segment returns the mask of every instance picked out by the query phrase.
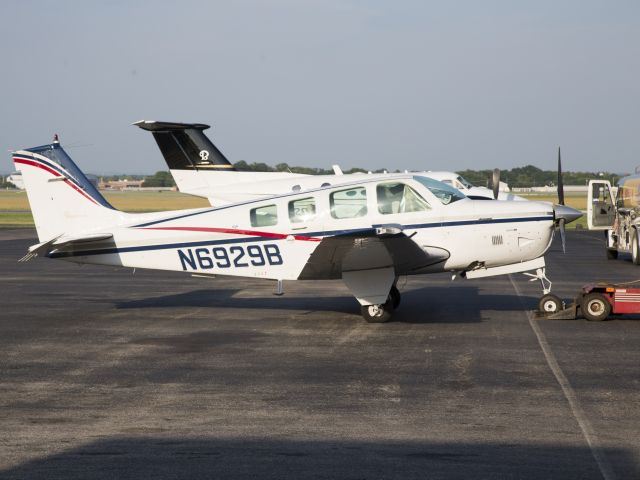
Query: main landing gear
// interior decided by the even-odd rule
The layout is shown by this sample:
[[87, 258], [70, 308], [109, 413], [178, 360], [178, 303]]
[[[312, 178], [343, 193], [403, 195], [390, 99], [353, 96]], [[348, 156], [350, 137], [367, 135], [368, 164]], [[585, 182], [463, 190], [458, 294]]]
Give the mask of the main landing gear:
[[543, 291], [543, 295], [538, 302], [538, 311], [548, 314], [551, 313], [555, 313], [563, 309], [563, 302], [559, 297], [551, 293], [552, 282], [546, 277], [546, 269], [543, 267], [537, 269], [535, 274], [529, 273], [523, 273], [531, 278], [530, 281], [540, 280]]
[[361, 308], [361, 312], [364, 319], [369, 323], [384, 323], [390, 320], [394, 310], [398, 308], [401, 300], [401, 295], [395, 284], [393, 285], [389, 293], [387, 300], [384, 304], [362, 305]]

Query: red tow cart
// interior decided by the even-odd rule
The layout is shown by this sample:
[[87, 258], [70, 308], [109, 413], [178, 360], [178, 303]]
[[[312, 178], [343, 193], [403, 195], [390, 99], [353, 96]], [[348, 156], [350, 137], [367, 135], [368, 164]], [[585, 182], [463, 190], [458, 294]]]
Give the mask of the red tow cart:
[[556, 312], [538, 312], [541, 317], [548, 319], [577, 319], [579, 309], [582, 316], [591, 321], [604, 321], [612, 314], [640, 314], [640, 288], [632, 288], [628, 286], [639, 282], [630, 282], [625, 284], [616, 284], [604, 283], [588, 284], [583, 287], [573, 303]]

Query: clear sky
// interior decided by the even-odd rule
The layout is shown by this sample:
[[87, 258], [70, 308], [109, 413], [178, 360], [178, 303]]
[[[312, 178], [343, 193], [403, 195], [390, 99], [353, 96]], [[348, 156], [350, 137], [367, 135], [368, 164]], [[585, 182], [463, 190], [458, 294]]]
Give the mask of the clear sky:
[[3, 0], [0, 4], [0, 60], [0, 146], [5, 153], [0, 171], [12, 171], [8, 150], [48, 143], [54, 133], [59, 133], [62, 144], [84, 171], [95, 173], [148, 173], [167, 168], [150, 134], [129, 125], [141, 119], [208, 123], [210, 137], [231, 160], [325, 167], [335, 163], [347, 167], [418, 169], [508, 168], [530, 164], [546, 169], [555, 168], [557, 146], [562, 145], [564, 169], [630, 172], [640, 163], [640, 3], [636, 0], [373, 1], [341, 0], [132, 1]]

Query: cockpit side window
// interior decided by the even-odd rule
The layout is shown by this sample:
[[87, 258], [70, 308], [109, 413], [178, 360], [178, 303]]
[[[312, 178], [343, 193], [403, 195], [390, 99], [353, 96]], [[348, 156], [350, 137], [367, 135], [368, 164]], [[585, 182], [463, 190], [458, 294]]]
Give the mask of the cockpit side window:
[[413, 189], [409, 186], [403, 183], [398, 182], [380, 183], [376, 188], [378, 209], [381, 214], [393, 214], [414, 212], [430, 210], [428, 202]]
[[462, 199], [467, 198], [464, 194], [455, 188], [442, 182], [434, 180], [428, 177], [422, 176], [414, 176], [413, 179], [425, 186], [429, 191], [439, 199], [442, 204], [446, 205]]

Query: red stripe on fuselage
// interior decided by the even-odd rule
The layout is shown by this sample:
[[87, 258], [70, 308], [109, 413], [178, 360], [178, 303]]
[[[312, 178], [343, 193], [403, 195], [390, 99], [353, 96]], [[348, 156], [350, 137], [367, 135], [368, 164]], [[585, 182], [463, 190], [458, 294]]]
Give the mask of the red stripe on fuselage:
[[243, 235], [279, 239], [285, 239], [292, 235], [295, 240], [321, 242], [320, 238], [278, 233], [247, 230], [223, 228], [203, 227], [146, 227], [142, 229], [149, 230], [182, 231], [206, 232], [211, 233], [219, 233]]

